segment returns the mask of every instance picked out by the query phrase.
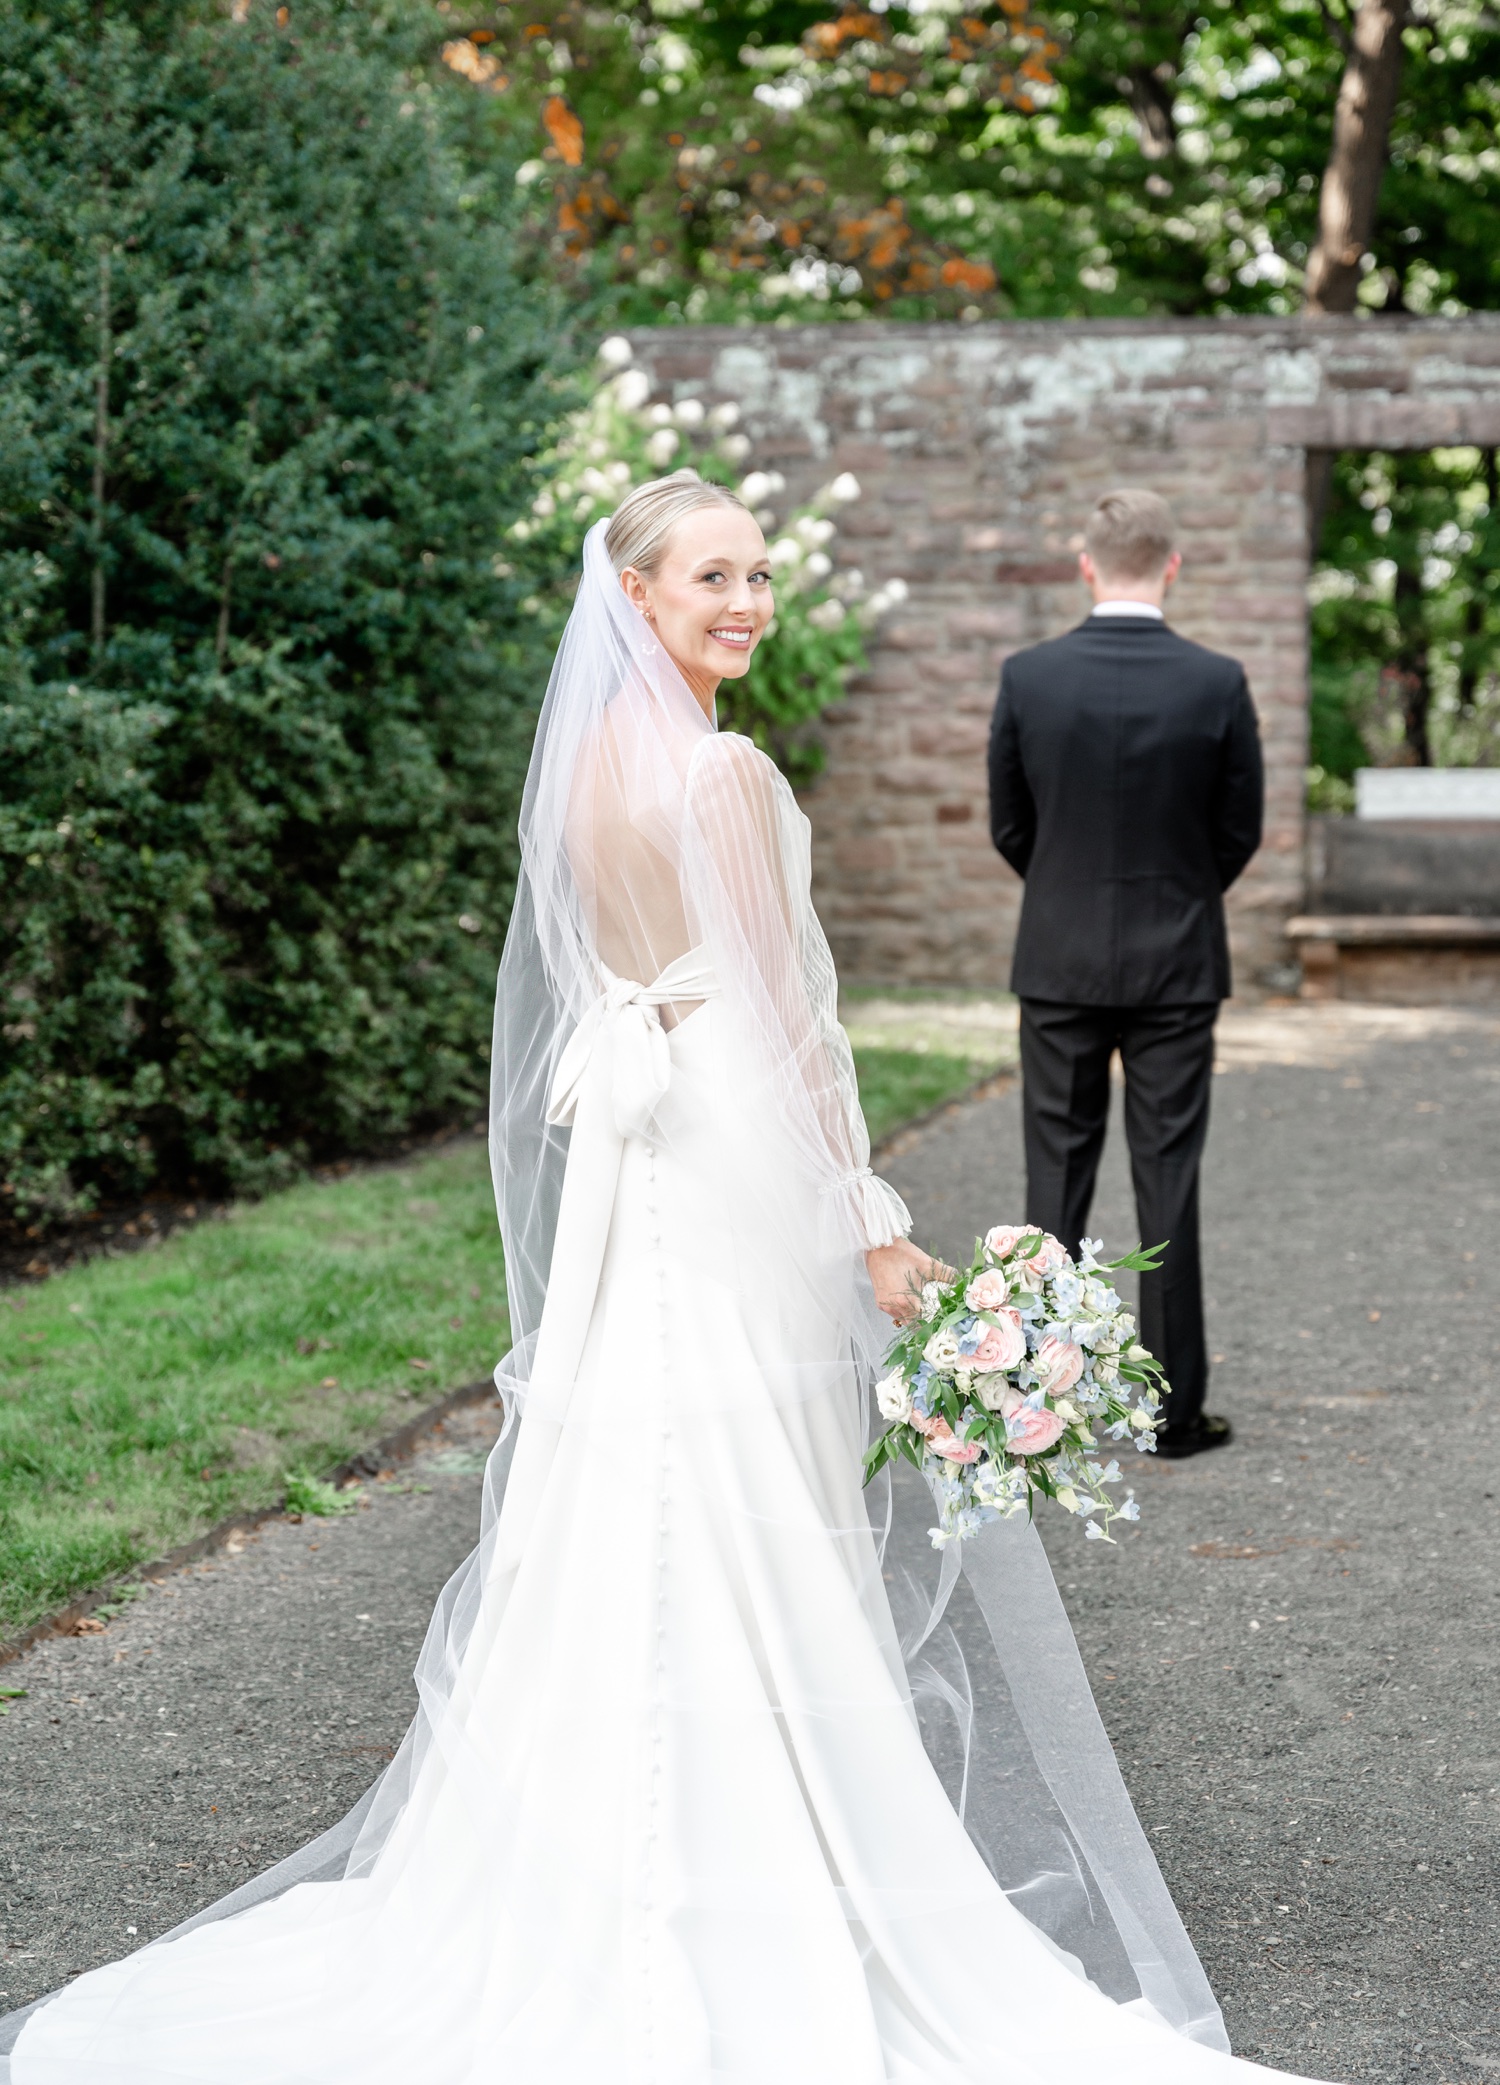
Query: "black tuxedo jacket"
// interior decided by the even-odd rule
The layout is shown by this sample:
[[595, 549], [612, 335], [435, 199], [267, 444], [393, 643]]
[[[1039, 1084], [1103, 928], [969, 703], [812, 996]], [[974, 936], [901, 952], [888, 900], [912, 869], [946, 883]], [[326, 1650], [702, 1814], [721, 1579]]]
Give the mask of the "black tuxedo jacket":
[[1263, 774], [1257, 723], [1244, 672], [1237, 662], [1184, 639], [1156, 618], [1100, 615], [1058, 639], [1013, 655], [1004, 665], [989, 752], [991, 831], [997, 849], [1027, 883], [1010, 985], [1021, 997], [1087, 1006], [1131, 1006], [1215, 1001], [1229, 994], [1230, 978], [1222, 896], [1255, 852], [1262, 832]]

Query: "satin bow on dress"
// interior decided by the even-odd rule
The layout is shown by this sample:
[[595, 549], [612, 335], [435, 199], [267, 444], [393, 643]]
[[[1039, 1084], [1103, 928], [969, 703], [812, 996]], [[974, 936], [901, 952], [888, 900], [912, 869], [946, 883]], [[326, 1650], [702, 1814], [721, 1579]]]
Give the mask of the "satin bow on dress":
[[607, 973], [605, 989], [580, 1020], [558, 1060], [546, 1120], [571, 1132], [545, 1305], [539, 1330], [528, 1397], [566, 1398], [579, 1366], [599, 1284], [626, 1139], [648, 1138], [671, 1079], [670, 1041], [659, 1016], [661, 1006], [705, 1001], [719, 996], [719, 984], [702, 950], [692, 949], [674, 960], [649, 984]]

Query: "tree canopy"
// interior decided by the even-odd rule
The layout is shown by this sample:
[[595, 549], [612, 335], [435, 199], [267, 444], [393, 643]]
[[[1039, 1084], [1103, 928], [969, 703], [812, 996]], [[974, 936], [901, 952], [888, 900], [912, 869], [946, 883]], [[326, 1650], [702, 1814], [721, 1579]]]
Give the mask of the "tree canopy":
[[[1357, 9], [1347, 0], [1139, 0], [1120, 8], [1058, 0], [933, 0], [924, 5], [834, 8], [783, 0], [732, 10], [714, 0], [642, 0], [604, 13], [584, 0], [451, 0], [444, 56], [531, 145], [520, 171], [535, 229], [558, 266], [599, 287], [617, 316], [637, 320], [836, 316], [1206, 314], [1298, 309]], [[1374, 310], [1491, 307], [1500, 281], [1495, 222], [1500, 21], [1479, 0], [1430, 0], [1400, 31], [1400, 68], [1371, 237], [1359, 261], [1359, 302]]]

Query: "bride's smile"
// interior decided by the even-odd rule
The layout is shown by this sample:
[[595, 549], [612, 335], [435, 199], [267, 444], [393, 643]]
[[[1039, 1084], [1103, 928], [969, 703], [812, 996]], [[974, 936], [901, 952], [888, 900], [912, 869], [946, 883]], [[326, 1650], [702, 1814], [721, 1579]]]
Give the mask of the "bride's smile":
[[714, 505], [693, 516], [697, 526], [677, 529], [659, 562], [645, 557], [642, 566], [627, 563], [619, 577], [628, 599], [648, 620], [701, 705], [708, 709], [721, 678], [742, 678], [774, 612], [771, 568], [763, 535], [753, 516], [740, 507]]

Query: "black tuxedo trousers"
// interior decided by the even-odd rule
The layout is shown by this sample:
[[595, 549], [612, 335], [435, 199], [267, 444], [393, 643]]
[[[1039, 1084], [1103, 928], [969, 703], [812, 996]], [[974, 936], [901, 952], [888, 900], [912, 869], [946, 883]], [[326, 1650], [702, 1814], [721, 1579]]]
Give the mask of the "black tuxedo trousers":
[[[1107, 1124], [1112, 1056], [1119, 1051], [1125, 1079], [1125, 1119], [1141, 1242], [1149, 1246], [1168, 1241], [1160, 1270], [1140, 1277], [1139, 1334], [1163, 1366], [1172, 1390], [1165, 1412], [1169, 1428], [1189, 1427], [1203, 1409], [1208, 1377], [1199, 1246], [1199, 1168], [1208, 1128], [1217, 1002], [1118, 1007], [1066, 1004], [1022, 998], [1020, 1031], [1028, 1223], [1050, 1231], [1072, 1253], [1087, 1227]], [[1116, 1251], [1133, 1241], [1107, 1241]]]

